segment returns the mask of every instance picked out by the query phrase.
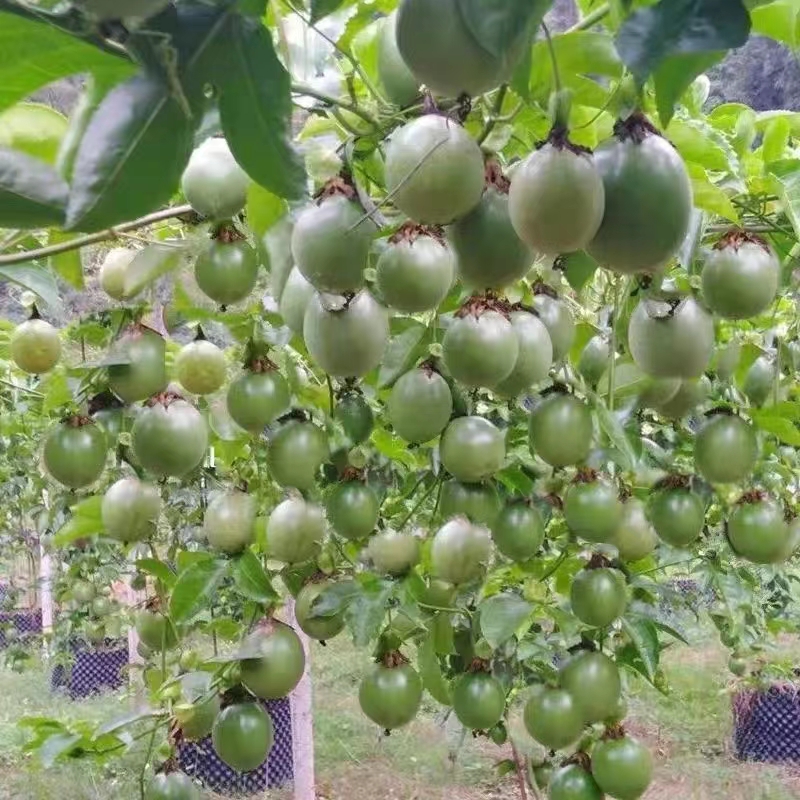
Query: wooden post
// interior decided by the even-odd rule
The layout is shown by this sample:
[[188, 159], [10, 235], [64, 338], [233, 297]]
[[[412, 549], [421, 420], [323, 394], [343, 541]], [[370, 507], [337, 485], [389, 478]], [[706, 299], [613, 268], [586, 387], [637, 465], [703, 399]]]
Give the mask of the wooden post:
[[294, 598], [289, 598], [286, 604], [287, 621], [292, 625], [303, 644], [306, 656], [306, 664], [304, 673], [298, 685], [290, 696], [292, 721], [293, 769], [294, 800], [316, 800], [313, 725], [312, 690], [309, 639], [297, 625], [294, 614]]
[[42, 628], [43, 634], [52, 634], [53, 625], [52, 574], [52, 565], [51, 556], [45, 552], [44, 546], [40, 542], [39, 546], [40, 560], [40, 590], [39, 594], [41, 603], [42, 621]]

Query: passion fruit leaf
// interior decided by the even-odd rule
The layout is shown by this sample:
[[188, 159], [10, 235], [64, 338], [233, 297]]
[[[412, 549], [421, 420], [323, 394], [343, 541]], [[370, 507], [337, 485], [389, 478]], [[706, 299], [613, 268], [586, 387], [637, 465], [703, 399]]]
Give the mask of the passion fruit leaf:
[[170, 617], [176, 624], [189, 620], [207, 605], [216, 588], [229, 571], [229, 563], [221, 559], [208, 559], [192, 565], [180, 573], [171, 594], [169, 608]]
[[54, 168], [34, 157], [8, 147], [0, 146], [0, 227], [25, 229], [46, 227], [63, 223], [69, 190], [66, 184]]
[[498, 648], [515, 634], [529, 618], [535, 607], [516, 594], [504, 593], [488, 598], [479, 605], [481, 634], [491, 647]]
[[507, 56], [509, 50], [525, 32], [535, 30], [541, 23], [545, 15], [553, 4], [553, 0], [458, 0], [458, 9], [467, 27], [481, 47], [494, 56], [500, 58]]
[[800, 237], [800, 159], [784, 159], [770, 163], [767, 170], [773, 176], [778, 195], [782, 202], [786, 213], [796, 234]]
[[591, 280], [599, 267], [596, 261], [584, 251], [579, 251], [565, 256], [562, 261], [560, 267], [571, 287], [578, 292]]
[[641, 674], [652, 684], [657, 688], [655, 680], [659, 664], [661, 648], [657, 629], [651, 620], [641, 616], [629, 616], [621, 619], [622, 629], [630, 641], [617, 652], [617, 661]]
[[176, 575], [165, 562], [153, 558], [137, 559], [135, 566], [138, 571], [144, 573], [151, 575], [163, 583], [167, 586], [172, 586], [177, 579]]
[[253, 182], [248, 189], [246, 211], [248, 225], [257, 239], [261, 240], [265, 235], [286, 213], [286, 204], [284, 200], [258, 184]]
[[394, 592], [394, 584], [388, 581], [380, 581], [368, 590], [361, 593], [350, 602], [345, 615], [347, 623], [352, 632], [354, 644], [358, 647], [364, 647], [377, 637], [384, 619], [387, 602]]
[[724, 51], [713, 51], [706, 53], [690, 53], [671, 56], [663, 60], [655, 71], [653, 76], [656, 93], [656, 103], [662, 127], [667, 128], [674, 114], [675, 106], [697, 76], [708, 70], [720, 61], [725, 55]]
[[355, 581], [349, 579], [344, 581], [338, 581], [324, 590], [312, 603], [309, 619], [328, 618], [342, 615], [350, 603], [361, 594], [361, 586]]
[[22, 264], [8, 267], [0, 267], [0, 277], [18, 285], [32, 292], [42, 299], [50, 308], [57, 309], [62, 305], [57, 284], [51, 270], [43, 266]]
[[279, 598], [279, 594], [275, 590], [262, 564], [254, 553], [250, 549], [246, 550], [232, 562], [231, 573], [238, 591], [245, 597], [258, 603], [266, 605], [270, 604]]
[[[77, 289], [84, 289], [83, 266], [79, 250], [75, 249], [50, 257], [49, 262], [50, 268], [62, 279]], [[48, 236], [48, 245], [55, 245], [68, 242], [76, 237], [72, 234], [65, 233], [57, 229], [50, 229]]]
[[326, 16], [335, 12], [345, 3], [345, 0], [311, 0], [310, 5], [311, 10], [310, 15], [311, 24], [315, 24]]
[[631, 439], [626, 432], [617, 413], [610, 411], [605, 405], [598, 403], [595, 410], [599, 426], [606, 435], [618, 454], [617, 460], [620, 467], [627, 471], [634, 471], [639, 460], [639, 456], [634, 448]]
[[622, 59], [641, 84], [657, 69], [664, 59], [672, 55], [724, 50], [742, 46], [749, 36], [751, 24], [748, 12], [740, 0], [662, 0], [654, 6], [637, 10], [626, 19], [616, 37], [616, 47]]
[[96, 495], [83, 500], [71, 508], [71, 518], [58, 530], [53, 538], [53, 544], [58, 547], [66, 546], [77, 540], [102, 533], [104, 529], [101, 513], [102, 495]]
[[417, 653], [417, 666], [425, 688], [436, 701], [449, 707], [452, 703], [452, 695], [450, 685], [443, 675], [436, 652], [435, 643], [435, 631], [432, 630], [418, 648]]
[[[426, 349], [428, 340], [432, 340], [428, 326], [414, 320], [403, 320], [407, 325], [404, 330], [392, 336], [385, 350], [378, 374], [378, 387], [383, 388], [391, 386], [398, 378], [408, 370], [416, 359]], [[392, 324], [391, 330], [402, 320], [395, 320]]]
[[124, 287], [124, 298], [133, 298], [158, 279], [181, 266], [188, 250], [191, 245], [189, 240], [185, 240], [181, 243], [157, 244], [150, 245], [138, 252], [125, 270]]
[[800, 427], [797, 420], [792, 420], [782, 415], [774, 406], [763, 410], [752, 410], [751, 414], [753, 421], [758, 428], [772, 434], [785, 444], [795, 447], [800, 447]]

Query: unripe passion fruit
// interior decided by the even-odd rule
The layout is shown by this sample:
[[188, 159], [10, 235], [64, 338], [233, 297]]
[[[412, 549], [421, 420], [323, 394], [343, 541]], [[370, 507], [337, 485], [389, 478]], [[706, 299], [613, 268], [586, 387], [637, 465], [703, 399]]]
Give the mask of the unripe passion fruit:
[[146, 470], [163, 477], [170, 476], [180, 477], [195, 469], [203, 461], [208, 445], [208, 431], [205, 420], [198, 410], [184, 400], [169, 400], [165, 403], [159, 402], [141, 412], [132, 428], [132, 445], [135, 456]]
[[235, 160], [225, 139], [214, 137], [206, 140], [194, 150], [184, 171], [181, 182], [181, 187], [187, 201], [197, 213], [212, 220], [224, 220], [232, 218], [242, 210], [246, 204], [249, 178]]
[[560, 300], [544, 293], [534, 296], [533, 305], [540, 319], [548, 330], [552, 345], [554, 361], [559, 361], [565, 358], [569, 352], [575, 337], [575, 325], [573, 317], [567, 306]]
[[592, 627], [606, 627], [624, 614], [627, 604], [627, 595], [624, 578], [619, 571], [607, 568], [589, 569], [581, 571], [574, 576], [571, 587], [570, 596], [572, 611], [583, 623]]
[[394, 104], [400, 106], [408, 106], [419, 94], [419, 82], [403, 60], [398, 49], [396, 38], [396, 13], [392, 13], [388, 18], [379, 21], [380, 30], [378, 34], [377, 51], [377, 73], [385, 95]]
[[308, 560], [318, 552], [319, 546], [325, 535], [325, 516], [322, 508], [299, 498], [290, 498], [279, 504], [272, 512], [267, 523], [266, 531], [268, 551], [271, 557], [289, 564], [300, 563]]
[[100, 476], [105, 466], [107, 451], [107, 441], [102, 429], [89, 420], [76, 417], [58, 425], [48, 434], [44, 444], [43, 459], [46, 470], [56, 481], [72, 489], [82, 488], [95, 482]]
[[719, 413], [708, 420], [696, 435], [694, 450], [695, 466], [702, 476], [711, 483], [734, 483], [744, 480], [752, 471], [758, 456], [758, 444], [756, 435], [752, 427], [739, 417]]
[[587, 344], [581, 353], [577, 367], [580, 374], [590, 386], [596, 386], [609, 366], [610, 348], [608, 341], [602, 336], [598, 335], [593, 337]]
[[529, 443], [532, 454], [537, 455], [553, 467], [560, 467], [577, 464], [585, 460], [591, 450], [593, 435], [593, 423], [591, 413], [586, 403], [571, 395], [556, 393], [546, 397], [531, 412], [529, 420]]
[[377, 262], [377, 287], [384, 301], [391, 307], [407, 313], [416, 313], [437, 308], [447, 295], [455, 279], [455, 256], [443, 237], [441, 229], [427, 228], [410, 224], [403, 227], [390, 241]]
[[499, 85], [511, 72], [525, 38], [520, 30], [519, 42], [515, 42], [503, 56], [498, 58], [482, 47], [469, 30], [456, 0], [403, 0], [398, 9], [397, 24], [397, 45], [402, 58], [420, 83], [424, 83], [434, 93], [455, 97], [465, 94], [473, 96], [489, 91]]
[[10, 339], [10, 350], [11, 358], [18, 367], [29, 374], [42, 374], [47, 372], [57, 364], [61, 354], [61, 344], [57, 330], [49, 323], [40, 319], [30, 319], [17, 326]]
[[293, 421], [284, 424], [269, 442], [268, 465], [273, 478], [281, 485], [307, 491], [314, 487], [320, 467], [327, 459], [329, 455], [328, 441], [325, 432], [311, 423]]
[[364, 714], [383, 729], [390, 730], [404, 726], [413, 720], [416, 715], [422, 698], [423, 686], [420, 676], [410, 665], [406, 664], [391, 667], [378, 664], [362, 681], [359, 688], [359, 703]]
[[112, 348], [111, 355], [129, 363], [108, 366], [109, 387], [120, 399], [127, 403], [137, 402], [148, 398], [164, 389], [167, 384], [167, 377], [165, 360], [166, 344], [162, 336], [149, 328], [139, 327], [133, 329], [121, 337]]
[[212, 731], [212, 743], [217, 754], [222, 761], [237, 772], [248, 772], [256, 769], [266, 760], [274, 740], [274, 730], [270, 716], [258, 703], [245, 702], [227, 706], [218, 716]]
[[295, 616], [297, 623], [304, 633], [311, 638], [322, 641], [332, 639], [343, 630], [345, 623], [342, 612], [331, 616], [319, 617], [311, 617], [313, 604], [317, 597], [333, 584], [329, 581], [307, 583], [297, 595], [295, 609]]
[[296, 267], [292, 267], [280, 297], [279, 311], [286, 325], [296, 334], [302, 336], [305, 313], [311, 299], [316, 293], [314, 288]]
[[590, 154], [574, 150], [568, 146], [560, 146], [549, 143], [534, 152], [515, 170], [509, 194], [509, 209], [512, 223], [518, 236], [537, 252], [553, 255], [583, 250], [595, 236], [603, 219], [605, 204], [603, 183]]
[[266, 371], [248, 371], [236, 378], [229, 386], [226, 399], [227, 408], [231, 417], [239, 426], [252, 433], [260, 433], [266, 425], [272, 422], [289, 409], [291, 400], [289, 387], [284, 377], [276, 369], [266, 369]]
[[501, 183], [500, 187], [490, 184], [486, 189], [479, 203], [449, 229], [448, 235], [457, 256], [457, 269], [460, 277], [465, 284], [479, 290], [500, 289], [524, 277], [529, 270], [535, 257], [526, 244], [521, 240], [512, 226], [509, 211], [509, 197]]
[[780, 281], [780, 263], [768, 244], [757, 237], [735, 232], [723, 238], [706, 257], [701, 274], [703, 297], [706, 303], [715, 314], [731, 319], [744, 319], [758, 315], [767, 309], [775, 299]]
[[621, 680], [619, 671], [615, 663], [607, 655], [597, 652], [584, 652], [571, 658], [561, 669], [559, 675], [562, 688], [571, 694], [586, 723], [600, 722], [612, 716], [617, 710], [621, 695]]
[[652, 404], [652, 406], [660, 415], [669, 419], [679, 419], [691, 413], [706, 400], [711, 390], [711, 384], [708, 378], [704, 375], [698, 379], [680, 380], [678, 389], [668, 400]]
[[189, 776], [181, 772], [173, 772], [156, 774], [148, 785], [144, 800], [200, 800], [199, 791]]
[[373, 536], [369, 542], [367, 552], [377, 572], [394, 576], [404, 575], [419, 561], [420, 553], [420, 541], [415, 535], [409, 532], [400, 532], [392, 530], [387, 530]]
[[662, 267], [676, 254], [687, 235], [693, 203], [691, 184], [683, 161], [670, 143], [652, 130], [642, 117], [633, 116], [618, 127], [624, 140], [614, 139], [600, 146], [595, 152], [594, 161], [603, 181], [605, 190], [605, 210], [602, 223], [596, 235], [586, 249], [601, 265], [620, 273], [654, 272]]
[[502, 505], [498, 492], [493, 483], [489, 482], [468, 485], [452, 479], [443, 483], [440, 498], [439, 512], [442, 519], [446, 520], [459, 515], [465, 517], [475, 524], [492, 526], [500, 513]]
[[638, 800], [646, 791], [651, 781], [653, 768], [652, 757], [648, 749], [632, 738], [625, 736], [621, 738], [603, 740], [596, 745], [592, 752], [592, 774], [599, 787], [610, 796], [619, 800]]
[[519, 339], [507, 316], [499, 311], [466, 309], [462, 315], [453, 320], [448, 328], [443, 341], [443, 358], [446, 368], [455, 379], [467, 386], [493, 388], [512, 374], [519, 355]]
[[108, 296], [115, 300], [122, 300], [126, 298], [126, 275], [130, 264], [137, 255], [137, 251], [126, 248], [113, 248], [106, 255], [100, 268], [99, 277], [101, 287]]
[[652, 304], [646, 300], [639, 303], [631, 316], [628, 333], [628, 340], [631, 353], [636, 364], [647, 374], [658, 377], [698, 378], [705, 370], [713, 357], [714, 341], [714, 327], [712, 317], [692, 297], [686, 297], [669, 309], [666, 304]]
[[701, 498], [687, 488], [668, 488], [660, 490], [651, 497], [649, 508], [649, 517], [657, 534], [661, 540], [675, 547], [683, 548], [696, 541], [702, 531], [705, 519], [705, 509]]
[[443, 466], [458, 480], [467, 483], [477, 483], [491, 476], [501, 468], [505, 458], [505, 434], [483, 417], [459, 417], [452, 421], [445, 430], [442, 436], [440, 446], [440, 455]]
[[396, 206], [414, 221], [424, 224], [447, 224], [466, 214], [479, 203], [484, 187], [484, 171], [483, 158], [479, 146], [459, 124], [436, 114], [421, 117], [408, 123], [393, 133], [386, 148], [385, 173], [387, 192]]
[[715, 368], [717, 376], [723, 381], [728, 381], [732, 379], [738, 367], [741, 360], [741, 344], [736, 341], [732, 341], [717, 347]]
[[497, 679], [485, 672], [476, 672], [463, 675], [456, 681], [453, 691], [453, 709], [459, 721], [469, 730], [489, 730], [502, 719], [505, 709], [505, 692]]
[[584, 728], [583, 716], [569, 693], [561, 689], [537, 687], [526, 704], [524, 710], [524, 724], [529, 734], [538, 742], [549, 749], [558, 750], [565, 748], [577, 740]]
[[595, 781], [591, 774], [578, 764], [569, 764], [558, 769], [551, 777], [548, 788], [548, 800], [604, 800], [604, 794]]
[[525, 561], [536, 555], [544, 540], [544, 523], [540, 513], [535, 507], [524, 502], [512, 502], [503, 509], [491, 526], [492, 539], [499, 552], [513, 561]]
[[[272, 620], [255, 631], [245, 640], [243, 647], [248, 656], [241, 664], [241, 673], [242, 683], [257, 697], [264, 699], [279, 699], [289, 694], [299, 682], [305, 669], [305, 652], [300, 639], [292, 628], [282, 623]], [[258, 657], [249, 657], [255, 652]]]
[[341, 293], [360, 289], [364, 283], [364, 270], [366, 266], [375, 226], [358, 203], [341, 194], [326, 197], [305, 209], [297, 219], [292, 235], [292, 253], [298, 270], [319, 292]]
[[177, 634], [169, 618], [158, 612], [146, 609], [137, 613], [135, 626], [138, 637], [151, 651], [158, 652], [175, 647], [177, 643]]
[[155, 15], [169, 4], [167, 0], [81, 0], [78, 4], [97, 19], [103, 21], [133, 18], [138, 19], [145, 19]]
[[256, 284], [259, 264], [255, 249], [245, 240], [238, 238], [239, 233], [226, 228], [196, 260], [194, 272], [198, 286], [205, 295], [218, 304], [227, 306], [243, 300], [251, 293]]
[[637, 561], [651, 554], [658, 544], [658, 539], [655, 531], [647, 518], [645, 505], [639, 500], [635, 498], [630, 498], [623, 504], [621, 519], [609, 542], [618, 549], [620, 559], [625, 562]]
[[784, 560], [789, 538], [789, 527], [785, 520], [783, 507], [773, 499], [758, 497], [751, 498], [745, 497], [736, 507], [729, 518], [727, 526], [727, 536], [732, 548], [737, 554], [750, 561], [759, 564], [777, 563]]
[[174, 366], [176, 378], [185, 389], [192, 394], [203, 395], [212, 394], [220, 388], [225, 381], [227, 371], [224, 352], [211, 342], [204, 340], [197, 340], [184, 346], [177, 355]]
[[373, 532], [378, 522], [380, 505], [374, 490], [361, 481], [355, 480], [341, 483], [334, 486], [329, 494], [326, 506], [327, 517], [335, 532], [348, 540], [355, 541], [363, 539]]
[[547, 376], [553, 360], [553, 347], [548, 330], [538, 317], [525, 311], [516, 311], [511, 314], [510, 321], [519, 344], [519, 353], [513, 369], [510, 375], [493, 388], [496, 394], [507, 397], [514, 397], [527, 390], [534, 384], [544, 380]]
[[754, 361], [747, 371], [742, 386], [743, 392], [753, 406], [762, 406], [771, 395], [777, 375], [777, 369], [775, 364], [769, 357], [761, 356]]
[[185, 739], [196, 741], [204, 738], [210, 734], [215, 720], [220, 710], [220, 697], [211, 687], [212, 677], [210, 673], [199, 671], [185, 673], [180, 679], [181, 703], [174, 708], [176, 720]]
[[205, 511], [203, 527], [204, 534], [211, 547], [225, 553], [239, 553], [255, 540], [255, 524], [257, 505], [255, 498], [242, 492], [234, 493], [223, 493], [216, 496]]
[[569, 529], [575, 534], [588, 541], [600, 543], [609, 541], [617, 528], [622, 514], [622, 505], [619, 501], [616, 487], [601, 478], [573, 483], [568, 489], [564, 499], [564, 516]]
[[304, 337], [309, 353], [318, 366], [330, 375], [338, 377], [361, 377], [380, 364], [389, 336], [388, 311], [378, 303], [368, 291], [364, 290], [355, 295], [352, 299], [337, 301], [335, 309], [326, 308], [325, 300], [318, 294], [309, 301], [304, 321]]
[[468, 582], [479, 577], [483, 572], [491, 553], [491, 540], [489, 531], [484, 527], [471, 524], [465, 517], [456, 517], [440, 528], [433, 539], [431, 550], [431, 564], [434, 575], [440, 579], [456, 585]]
[[155, 532], [161, 508], [161, 498], [158, 488], [134, 478], [122, 478], [107, 490], [102, 501], [101, 514], [106, 534], [112, 538], [124, 542], [134, 542], [149, 539]]
[[340, 397], [335, 408], [335, 419], [341, 423], [344, 432], [352, 444], [359, 444], [368, 440], [374, 427], [374, 417], [371, 407], [363, 395], [357, 392], [353, 392]]

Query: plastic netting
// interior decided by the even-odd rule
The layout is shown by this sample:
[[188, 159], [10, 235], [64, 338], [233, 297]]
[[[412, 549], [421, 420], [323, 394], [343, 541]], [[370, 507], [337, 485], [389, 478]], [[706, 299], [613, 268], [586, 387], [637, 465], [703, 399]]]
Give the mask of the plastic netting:
[[12, 627], [16, 629], [20, 639], [30, 638], [42, 633], [42, 614], [40, 609], [23, 610], [8, 611], [0, 612], [0, 648], [7, 646], [6, 630]]
[[734, 747], [736, 755], [740, 760], [764, 762], [800, 762], [800, 687], [790, 683], [781, 683], [762, 690], [750, 689], [737, 692], [732, 698], [734, 726]]
[[72, 700], [122, 688], [126, 681], [128, 661], [128, 639], [106, 639], [103, 645], [93, 645], [80, 640], [70, 642], [70, 664], [55, 664], [51, 676], [51, 690], [66, 692]]
[[180, 769], [212, 791], [229, 796], [240, 796], [262, 792], [268, 788], [277, 788], [293, 781], [293, 758], [291, 705], [288, 698], [271, 701], [264, 701], [263, 705], [270, 715], [274, 726], [274, 743], [264, 763], [254, 771], [241, 773], [227, 766], [216, 754], [210, 737], [195, 742], [181, 741], [177, 747], [177, 759]]

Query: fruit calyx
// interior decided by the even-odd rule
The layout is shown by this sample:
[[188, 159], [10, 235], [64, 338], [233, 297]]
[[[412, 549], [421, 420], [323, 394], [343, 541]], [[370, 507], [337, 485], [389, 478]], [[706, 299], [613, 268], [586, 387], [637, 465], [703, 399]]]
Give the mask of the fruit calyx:
[[490, 660], [479, 658], [473, 658], [468, 666], [466, 671], [471, 674], [478, 673], [489, 673], [491, 670]]
[[630, 140], [636, 144], [640, 144], [651, 136], [658, 136], [664, 138], [661, 133], [646, 117], [641, 111], [636, 111], [625, 119], [618, 119], [614, 126], [613, 131], [616, 138], [621, 142]]
[[769, 499], [769, 495], [762, 490], [754, 489], [743, 494], [736, 503], [737, 506], [760, 503]]
[[461, 318], [471, 315], [477, 318], [487, 311], [494, 311], [508, 318], [513, 309], [511, 304], [506, 300], [498, 297], [490, 291], [483, 295], [474, 295], [467, 299], [467, 300], [455, 314], [456, 318]]
[[728, 406], [723, 406], [718, 406], [714, 408], [707, 411], [704, 416], [709, 419], [718, 416], [724, 416], [733, 417], [738, 415]]
[[88, 402], [88, 412], [90, 416], [102, 410], [119, 409], [124, 408], [124, 403], [107, 389], [91, 398]]
[[358, 194], [351, 175], [347, 172], [343, 172], [327, 181], [322, 187], [314, 196], [314, 198], [319, 206], [326, 199], [333, 197], [341, 196], [354, 201], [358, 201]]
[[397, 668], [409, 663], [409, 660], [398, 650], [390, 650], [382, 655], [377, 662], [389, 669]]
[[602, 569], [611, 567], [613, 562], [600, 553], [594, 553], [585, 566], [585, 569], [590, 570]]
[[536, 144], [536, 149], [540, 149], [549, 143], [554, 149], [561, 150], [567, 150], [577, 155], [591, 155], [592, 151], [590, 148], [576, 144], [569, 139], [569, 132], [567, 127], [562, 125], [554, 125], [551, 129], [546, 139], [541, 141]]
[[487, 188], [492, 187], [500, 193], [508, 195], [511, 183], [510, 179], [506, 177], [499, 162], [494, 158], [486, 158], [485, 165], [485, 182]]
[[276, 371], [278, 369], [277, 365], [264, 355], [250, 360], [245, 366], [250, 372], [260, 374]]
[[623, 724], [618, 723], [606, 725], [604, 732], [601, 737], [601, 741], [616, 740], [624, 738], [626, 734]]
[[591, 760], [588, 754], [583, 751], [577, 751], [562, 762], [562, 766], [573, 765], [579, 766], [587, 772], [591, 772]]
[[550, 493], [541, 498], [553, 508], [560, 511], [563, 510], [563, 501], [560, 496], [554, 493]]
[[575, 484], [581, 484], [592, 483], [597, 480], [599, 475], [597, 471], [588, 467], [579, 467], [572, 481]]
[[558, 293], [551, 286], [540, 280], [531, 284], [531, 291], [535, 296], [544, 295], [554, 299], [559, 299]]
[[245, 240], [247, 238], [237, 228], [227, 223], [223, 223], [214, 230], [211, 237], [214, 241], [224, 244], [230, 244], [239, 241]]
[[366, 478], [365, 471], [352, 466], [353, 465], [348, 465], [341, 471], [340, 480], [345, 483], [350, 482], [365, 482]]
[[153, 407], [157, 405], [161, 405], [167, 409], [174, 402], [184, 399], [182, 395], [172, 390], [167, 390], [151, 397], [144, 403], [148, 407]]
[[761, 237], [742, 229], [734, 229], [722, 235], [718, 241], [714, 244], [713, 249], [718, 250], [726, 249], [730, 248], [738, 251], [739, 248], [746, 244], [753, 244], [758, 246], [770, 254], [770, 248], [767, 242]]
[[405, 242], [412, 244], [420, 237], [428, 237], [434, 240], [443, 246], [446, 246], [446, 239], [443, 227], [438, 225], [424, 225], [409, 221], [403, 224], [389, 239], [389, 243], [394, 244]]
[[681, 474], [671, 474], [660, 480], [653, 486], [654, 490], [685, 489], [689, 489], [691, 480], [690, 476]]
[[76, 415], [69, 415], [61, 420], [64, 425], [71, 428], [80, 428], [86, 426], [95, 424], [94, 420], [87, 416], [74, 414]]

